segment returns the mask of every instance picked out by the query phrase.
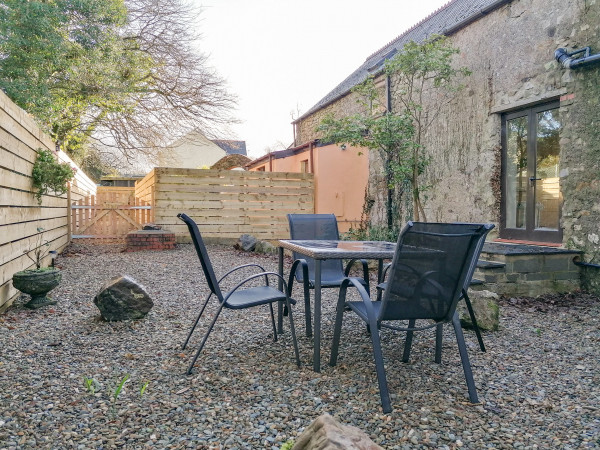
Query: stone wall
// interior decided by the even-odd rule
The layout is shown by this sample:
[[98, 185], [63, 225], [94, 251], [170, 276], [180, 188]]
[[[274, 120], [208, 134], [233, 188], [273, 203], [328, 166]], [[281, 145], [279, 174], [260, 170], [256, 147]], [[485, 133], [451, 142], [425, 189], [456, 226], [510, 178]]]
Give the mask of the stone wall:
[[[464, 79], [465, 89], [443, 108], [436, 121], [426, 130], [425, 147], [432, 158], [422, 182], [430, 186], [425, 195], [425, 207], [428, 221], [465, 221], [492, 222], [499, 226], [501, 199], [501, 113], [560, 99], [560, 119], [563, 126], [561, 133], [560, 180], [564, 203], [562, 209], [563, 245], [584, 251], [583, 260], [597, 262], [600, 258], [600, 82], [600, 63], [575, 69], [566, 69], [554, 60], [554, 50], [565, 46], [569, 51], [590, 45], [593, 54], [600, 52], [600, 0], [515, 0], [482, 17], [450, 36], [450, 43], [461, 51], [455, 60], [455, 65], [470, 68], [472, 75]], [[375, 202], [371, 218], [383, 220], [385, 196], [375, 194], [381, 190], [382, 166], [376, 151], [370, 154], [370, 191]], [[298, 129], [315, 129], [325, 109], [302, 121]], [[410, 201], [400, 201], [402, 222], [412, 217]], [[349, 109], [349, 96], [326, 109], [342, 111]], [[424, 103], [426, 112], [438, 99], [426, 97]], [[600, 281], [588, 280], [587, 285], [600, 287]], [[304, 131], [298, 135], [303, 139], [307, 136]]]

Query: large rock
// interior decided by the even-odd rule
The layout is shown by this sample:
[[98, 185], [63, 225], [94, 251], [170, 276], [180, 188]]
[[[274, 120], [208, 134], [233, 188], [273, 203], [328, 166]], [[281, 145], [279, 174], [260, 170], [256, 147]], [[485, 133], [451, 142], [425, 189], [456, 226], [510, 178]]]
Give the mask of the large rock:
[[277, 252], [277, 248], [268, 242], [266, 241], [258, 241], [255, 246], [254, 251], [254, 252], [264, 254], [273, 254]]
[[[468, 294], [473, 308], [478, 327], [483, 330], [493, 331], [497, 331], [499, 326], [499, 307], [497, 302], [499, 298], [498, 294], [487, 290], [475, 291], [470, 290]], [[462, 326], [466, 328], [473, 328], [472, 322], [464, 301], [461, 301], [458, 306], [459, 315]]]
[[310, 424], [300, 436], [292, 448], [292, 450], [383, 450], [383, 448], [374, 443], [364, 432], [355, 427], [341, 424], [328, 414], [320, 415], [311, 425]]
[[237, 244], [236, 243], [236, 248], [248, 252], [253, 251], [258, 241], [254, 236], [248, 234], [245, 234], [241, 235]]
[[119, 321], [144, 318], [153, 306], [153, 302], [143, 287], [134, 280], [128, 276], [118, 276], [107, 282], [101, 289], [94, 299], [94, 302], [99, 309], [103, 318], [108, 321]]

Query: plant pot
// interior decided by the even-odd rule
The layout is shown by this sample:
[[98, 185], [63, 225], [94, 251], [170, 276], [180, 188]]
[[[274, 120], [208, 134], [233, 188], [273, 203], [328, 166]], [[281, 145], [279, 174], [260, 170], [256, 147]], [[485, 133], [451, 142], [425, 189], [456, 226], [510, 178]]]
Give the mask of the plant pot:
[[56, 304], [57, 302], [46, 295], [58, 285], [61, 279], [61, 272], [57, 269], [45, 269], [43, 270], [27, 270], [15, 273], [12, 280], [14, 287], [22, 292], [31, 295], [31, 300], [23, 306], [28, 308], [35, 309], [48, 305]]

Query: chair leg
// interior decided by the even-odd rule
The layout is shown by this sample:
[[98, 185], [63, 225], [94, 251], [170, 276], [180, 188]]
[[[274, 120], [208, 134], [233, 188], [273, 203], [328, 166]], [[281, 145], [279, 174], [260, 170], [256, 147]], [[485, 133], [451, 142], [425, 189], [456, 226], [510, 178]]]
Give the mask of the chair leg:
[[204, 311], [212, 294], [211, 292], [207, 298], [191, 329], [182, 347], [183, 351], [186, 347]]
[[379, 388], [382, 407], [384, 413], [390, 413], [392, 410], [387, 383], [383, 358], [380, 340], [380, 333], [374, 319], [372, 319], [370, 328], [372, 329], [371, 336], [372, 343]]
[[479, 327], [477, 323], [473, 308], [466, 290], [463, 290], [463, 296], [473, 325], [480, 348], [482, 352], [486, 352], [486, 350], [480, 331]]
[[470, 363], [459, 318], [457, 313], [455, 313], [452, 320], [455, 332], [462, 364], [468, 389], [470, 402], [473, 403], [479, 403]]
[[443, 341], [443, 325], [444, 324], [440, 323], [436, 326], [436, 342], [435, 359], [435, 363], [440, 364], [441, 364], [442, 349]]
[[[405, 346], [402, 361], [406, 363], [408, 363], [410, 355], [410, 353], [413, 337], [414, 332], [412, 331], [407, 331], [406, 339], [405, 342]], [[408, 328], [414, 328], [416, 321], [415, 319], [410, 319], [408, 324]]]
[[312, 330], [311, 316], [310, 295], [310, 288], [307, 279], [305, 279], [303, 284], [304, 294], [305, 313], [306, 335], [307, 337], [311, 337], [313, 333]]
[[347, 285], [342, 285], [340, 289], [336, 311], [336, 319], [334, 328], [334, 332], [332, 344], [330, 362], [330, 366], [335, 366], [337, 362], [338, 351], [341, 333], [342, 323], [343, 321], [344, 307], [347, 289]]
[[297, 366], [300, 367], [301, 363], [299, 354], [299, 350], [297, 340], [293, 317], [291, 305], [288, 298], [287, 300], [286, 298], [286, 305], [288, 309], [288, 315], [290, 322], [290, 328], [292, 336], [294, 349], [295, 353]]
[[191, 375], [193, 367], [203, 348], [221, 312], [223, 308], [224, 304], [222, 303], [216, 313], [197, 351], [188, 368], [187, 373], [189, 375]]
[[276, 342], [277, 342], [278, 338], [277, 337], [277, 330], [275, 322], [274, 314], [273, 305], [272, 303], [269, 303], [269, 307], [270, 311], [271, 319], [273, 330], [273, 341]]

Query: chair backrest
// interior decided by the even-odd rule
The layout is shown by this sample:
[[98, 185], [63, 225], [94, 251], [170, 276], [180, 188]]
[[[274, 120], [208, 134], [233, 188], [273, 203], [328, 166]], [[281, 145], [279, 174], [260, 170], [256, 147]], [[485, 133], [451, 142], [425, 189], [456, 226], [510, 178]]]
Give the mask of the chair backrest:
[[[478, 260], [481, 253], [486, 240], [488, 233], [496, 226], [492, 224], [486, 224], [486, 228], [484, 233], [480, 237], [475, 250], [477, 257], [473, 259], [469, 268], [465, 281], [463, 288], [465, 291], [469, 288], [472, 278], [477, 267]], [[457, 222], [456, 224], [468, 225], [477, 226], [482, 224], [471, 223]]]
[[[340, 240], [337, 223], [337, 220], [334, 214], [287, 214], [288, 219], [291, 239], [296, 240]], [[326, 260], [321, 263], [322, 279], [326, 280], [329, 275], [339, 277], [343, 272], [343, 265], [341, 260]], [[313, 259], [294, 252], [293, 255], [294, 260], [299, 259], [306, 259], [309, 271], [309, 278], [314, 281], [314, 275], [315, 263]], [[296, 278], [299, 282], [303, 281], [302, 273], [299, 269], [296, 273]]]
[[188, 216], [185, 213], [181, 213], [176, 216], [183, 221], [187, 226], [189, 231], [202, 267], [208, 286], [212, 293], [216, 295], [220, 302], [224, 302], [223, 296], [218, 284], [212, 265], [202, 238], [196, 223]]
[[433, 319], [438, 322], [451, 320], [462, 292], [463, 286], [467, 285], [473, 260], [477, 260], [483, 244], [479, 245], [482, 238], [494, 225], [480, 224], [465, 224], [408, 222], [399, 237], [380, 311], [379, 320]]

